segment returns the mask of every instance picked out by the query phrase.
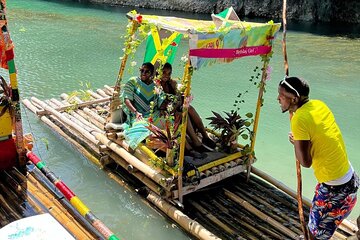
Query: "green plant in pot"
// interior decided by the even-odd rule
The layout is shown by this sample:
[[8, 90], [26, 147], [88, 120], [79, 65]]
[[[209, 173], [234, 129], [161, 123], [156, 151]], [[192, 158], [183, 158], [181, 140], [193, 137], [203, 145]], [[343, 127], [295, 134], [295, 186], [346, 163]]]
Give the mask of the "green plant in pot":
[[247, 113], [246, 118], [242, 118], [237, 111], [231, 110], [233, 111], [227, 112], [224, 111], [225, 117], [218, 113], [213, 111], [214, 116], [206, 118], [210, 120], [210, 124], [214, 130], [220, 130], [220, 134], [219, 139], [221, 144], [221, 148], [224, 152], [231, 153], [237, 151], [237, 143], [239, 135], [246, 140], [251, 136], [251, 131], [250, 127], [252, 123], [252, 113]]
[[236, 110], [232, 110], [229, 112], [224, 111], [225, 116], [223, 116], [219, 113], [212, 111], [214, 116], [206, 118], [211, 121], [208, 123], [212, 126], [215, 131], [220, 131], [219, 140], [221, 144], [221, 150], [227, 153], [232, 153], [237, 151], [238, 145], [238, 139], [240, 135], [244, 140], [251, 139], [252, 131], [250, 128], [253, 122], [253, 114], [250, 112], [245, 114], [245, 117], [243, 117], [239, 114], [240, 108], [240, 104], [245, 102], [242, 98], [242, 93], [239, 93], [233, 105]]

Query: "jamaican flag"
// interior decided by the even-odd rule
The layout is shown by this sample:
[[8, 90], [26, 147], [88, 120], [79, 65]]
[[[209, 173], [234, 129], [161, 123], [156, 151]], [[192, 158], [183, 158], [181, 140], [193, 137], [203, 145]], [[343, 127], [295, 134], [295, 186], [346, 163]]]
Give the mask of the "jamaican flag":
[[146, 49], [145, 53], [144, 62], [150, 62], [154, 65], [156, 61], [160, 61], [163, 64], [167, 62], [171, 64], [173, 63], [179, 42], [181, 41], [182, 34], [176, 32], [172, 32], [167, 30], [158, 29], [157, 27], [153, 26], [151, 30], [147, 39], [146, 45]]
[[217, 14], [211, 14], [212, 19], [217, 28], [221, 27], [222, 26], [228, 27], [231, 26], [231, 22], [235, 21], [240, 22], [240, 20], [233, 7], [231, 7]]

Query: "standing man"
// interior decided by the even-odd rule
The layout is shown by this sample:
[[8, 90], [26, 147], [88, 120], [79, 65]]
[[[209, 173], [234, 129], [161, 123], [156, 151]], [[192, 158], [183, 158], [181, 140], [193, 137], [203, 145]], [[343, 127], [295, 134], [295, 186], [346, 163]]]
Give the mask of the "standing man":
[[291, 132], [289, 135], [289, 140], [294, 146], [296, 158], [298, 159], [302, 166], [307, 168], [312, 167], [316, 178], [318, 182], [315, 189], [315, 193], [310, 211], [308, 227], [311, 235], [311, 239], [330, 239], [340, 224], [350, 213], [355, 205], [357, 198], [357, 192], [359, 184], [359, 179], [348, 159], [342, 135], [340, 130], [331, 111], [324, 102], [317, 100], [309, 100], [309, 85], [305, 80], [295, 77], [287, 77], [279, 83], [277, 100], [278, 100], [283, 113], [288, 111], [292, 117], [291, 122]]

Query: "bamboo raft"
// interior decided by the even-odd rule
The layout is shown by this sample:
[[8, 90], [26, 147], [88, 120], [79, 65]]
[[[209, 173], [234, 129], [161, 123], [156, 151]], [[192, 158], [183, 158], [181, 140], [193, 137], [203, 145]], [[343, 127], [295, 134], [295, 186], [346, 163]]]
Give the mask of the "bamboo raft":
[[14, 167], [13, 170], [0, 172], [0, 228], [12, 222], [23, 218], [45, 213], [49, 213], [76, 239], [104, 239], [98, 231], [87, 222], [63, 197], [59, 192], [54, 191], [55, 186], [45, 180], [46, 178], [35, 166], [30, 164], [31, 169], [25, 176]]
[[[40, 118], [48, 126], [72, 144], [85, 156], [95, 164], [107, 171], [108, 175], [119, 183], [125, 181], [147, 199], [152, 205], [160, 210], [197, 239], [295, 239], [302, 233], [297, 210], [296, 194], [290, 189], [253, 167], [251, 169], [250, 179], [248, 183], [244, 173], [247, 168], [240, 156], [220, 162], [214, 161], [199, 167], [199, 174], [190, 171], [185, 177], [183, 191], [186, 196], [183, 203], [177, 202], [178, 194], [176, 174], [168, 167], [159, 168], [156, 163], [160, 160], [155, 153], [143, 145], [134, 150], [129, 147], [124, 139], [121, 130], [115, 131], [106, 131], [105, 127], [109, 109], [109, 103], [114, 91], [112, 87], [105, 85], [103, 89], [99, 89], [95, 91], [87, 90], [91, 96], [91, 100], [83, 101], [76, 97], [69, 98], [67, 94], [63, 93], [60, 100], [54, 98], [42, 101], [34, 97], [23, 100], [23, 104]], [[337, 239], [345, 239], [355, 234], [357, 227], [345, 220], [332, 238]], [[310, 202], [304, 198], [304, 208], [305, 218], [308, 217]]]

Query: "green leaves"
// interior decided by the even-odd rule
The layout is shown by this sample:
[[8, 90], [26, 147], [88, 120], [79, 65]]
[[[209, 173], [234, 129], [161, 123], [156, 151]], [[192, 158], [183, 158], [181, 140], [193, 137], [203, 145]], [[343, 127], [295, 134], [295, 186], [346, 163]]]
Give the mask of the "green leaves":
[[252, 123], [252, 119], [248, 119], [254, 115], [251, 113], [247, 113], [246, 118], [242, 118], [237, 111], [232, 110], [231, 112], [224, 112], [225, 116], [213, 111], [212, 112], [214, 116], [206, 118], [210, 121], [210, 125], [216, 130], [220, 130], [220, 139], [224, 150], [227, 151], [226, 149], [232, 142], [237, 141], [238, 136], [241, 136], [244, 140], [248, 140], [251, 135], [251, 131], [249, 127], [250, 127]]
[[156, 126], [150, 122], [148, 127], [147, 125], [147, 127], [151, 132], [152, 133], [149, 138], [150, 140], [155, 141], [156, 141], [157, 144], [161, 145], [160, 148], [173, 149], [171, 148], [178, 147], [178, 141], [177, 141], [180, 136], [181, 132], [179, 127], [180, 125], [181, 119], [180, 115], [175, 115], [175, 118], [173, 122], [168, 119], [165, 120], [165, 124], [164, 129], [162, 129]]

